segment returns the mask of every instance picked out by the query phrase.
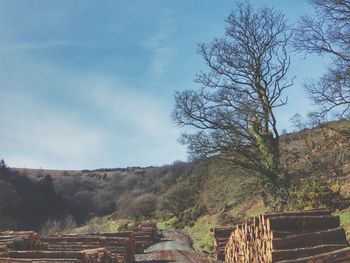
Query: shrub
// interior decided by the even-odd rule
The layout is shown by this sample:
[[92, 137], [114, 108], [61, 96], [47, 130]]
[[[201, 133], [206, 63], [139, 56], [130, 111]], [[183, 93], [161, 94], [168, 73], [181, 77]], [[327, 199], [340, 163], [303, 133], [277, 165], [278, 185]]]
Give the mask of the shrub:
[[112, 190], [106, 189], [103, 191], [97, 191], [93, 198], [93, 206], [96, 214], [100, 216], [101, 216], [112, 213], [115, 209], [115, 205], [114, 198], [115, 194]]
[[173, 215], [178, 216], [179, 216], [181, 212], [193, 206], [195, 202], [195, 198], [197, 197], [197, 194], [192, 187], [189, 182], [182, 182], [173, 186], [164, 194], [160, 200], [159, 209], [167, 211]]
[[292, 195], [292, 207], [297, 209], [314, 208], [342, 209], [349, 205], [349, 200], [342, 197], [340, 193], [340, 189], [336, 190], [332, 190], [331, 186], [329, 184], [316, 180], [309, 182], [303, 183], [297, 191], [292, 192], [291, 197]]
[[179, 217], [180, 221], [185, 225], [189, 225], [189, 226], [193, 225], [196, 220], [207, 212], [207, 209], [205, 203], [202, 202], [204, 201], [198, 201], [194, 206], [182, 212]]
[[157, 208], [157, 200], [155, 196], [152, 194], [148, 193], [135, 198], [131, 203], [129, 212], [130, 216], [137, 220], [142, 219], [147, 219], [151, 218], [153, 213], [154, 213]]
[[83, 226], [72, 230], [69, 232], [76, 233], [84, 233], [103, 232], [118, 232], [120, 227], [120, 226], [117, 221], [105, 217], [103, 218], [99, 217], [95, 217], [90, 220]]
[[157, 201], [156, 197], [152, 194], [148, 193], [144, 194], [140, 193], [138, 197], [135, 197], [135, 193], [131, 193], [129, 194], [123, 195], [117, 200], [118, 214], [120, 218], [132, 218], [136, 220], [144, 219], [148, 219], [152, 217], [153, 213], [157, 210]]
[[177, 228], [177, 227], [179, 223], [178, 217], [174, 216], [165, 221], [157, 223], [157, 228], [161, 230], [164, 230], [173, 228]]
[[59, 218], [49, 218], [46, 223], [42, 226], [41, 231], [42, 234], [47, 235], [54, 233], [57, 233], [68, 232], [77, 227], [76, 223], [74, 219], [71, 215], [67, 215]]

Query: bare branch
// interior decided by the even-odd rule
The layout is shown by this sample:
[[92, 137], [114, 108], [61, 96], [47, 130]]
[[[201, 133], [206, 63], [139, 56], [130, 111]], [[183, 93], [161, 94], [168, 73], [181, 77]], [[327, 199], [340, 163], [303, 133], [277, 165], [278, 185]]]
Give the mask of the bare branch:
[[315, 16], [305, 16], [300, 19], [299, 26], [295, 31], [294, 47], [299, 51], [304, 51], [308, 53], [313, 53], [330, 56], [333, 59], [328, 70], [318, 81], [309, 81], [305, 85], [310, 97], [319, 108], [319, 114], [325, 116], [330, 113], [334, 113], [337, 116], [343, 117], [349, 114], [350, 102], [350, 12], [350, 0], [310, 0], [311, 5], [314, 6]]
[[270, 8], [265, 7], [255, 12], [249, 4], [239, 4], [226, 20], [227, 24], [224, 38], [217, 39], [207, 44], [202, 43], [198, 47], [198, 52], [203, 58], [209, 70], [198, 74], [195, 80], [201, 87], [200, 91], [182, 91], [175, 94], [176, 105], [173, 115], [173, 120], [179, 125], [188, 127], [190, 132], [182, 135], [181, 142], [188, 145], [190, 154], [194, 158], [217, 156], [228, 160], [259, 173], [264, 182], [275, 190], [285, 186], [286, 180], [282, 183], [277, 178], [282, 178], [283, 168], [280, 163], [279, 136], [274, 108], [286, 105], [286, 100], [283, 96], [283, 91], [292, 85], [293, 81], [287, 75], [290, 63], [290, 58], [287, 52], [287, 45], [291, 35], [283, 15]]

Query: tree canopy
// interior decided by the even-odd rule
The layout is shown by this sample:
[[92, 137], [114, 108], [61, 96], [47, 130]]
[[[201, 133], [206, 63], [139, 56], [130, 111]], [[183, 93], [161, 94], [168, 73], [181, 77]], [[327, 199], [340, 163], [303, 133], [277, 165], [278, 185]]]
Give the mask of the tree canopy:
[[309, 0], [314, 11], [314, 15], [308, 15], [304, 16], [300, 19], [298, 28], [296, 30], [294, 45], [297, 50], [329, 56], [331, 60], [329, 67], [319, 80], [312, 80], [306, 83], [306, 88], [311, 98], [318, 108], [317, 112], [320, 117], [324, 117], [331, 112], [341, 117], [349, 117], [350, 111], [350, 29], [350, 0]]
[[257, 174], [271, 194], [284, 200], [287, 198], [286, 187], [288, 179], [280, 161], [279, 138], [275, 109], [286, 104], [287, 100], [283, 95], [283, 91], [293, 84], [293, 80], [287, 76], [290, 62], [287, 46], [291, 35], [284, 16], [272, 8], [265, 7], [255, 11], [248, 3], [240, 3], [226, 20], [225, 36], [207, 44], [203, 43], [199, 44], [198, 52], [202, 57], [210, 70], [198, 74], [195, 81], [201, 86], [198, 90], [186, 90], [176, 92], [175, 97], [176, 104], [173, 114], [174, 121], [181, 126], [189, 127], [181, 138], [182, 143], [187, 144], [191, 156], [195, 158], [200, 157], [216, 156], [230, 160], [235, 164], [248, 168]]

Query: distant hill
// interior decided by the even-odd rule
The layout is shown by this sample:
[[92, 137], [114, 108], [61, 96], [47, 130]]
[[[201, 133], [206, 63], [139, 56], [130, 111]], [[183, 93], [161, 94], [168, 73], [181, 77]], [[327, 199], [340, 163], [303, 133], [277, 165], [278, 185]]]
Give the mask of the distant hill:
[[143, 171], [154, 168], [154, 167], [151, 166], [147, 167], [138, 167], [116, 168], [103, 168], [88, 170], [90, 169], [76, 170], [65, 170], [43, 169], [21, 168], [12, 167], [12, 169], [26, 175], [30, 177], [42, 177], [46, 175], [50, 175], [53, 178], [59, 179], [59, 177], [68, 175], [73, 176], [102, 176], [100, 177], [107, 176], [112, 176], [116, 173], [120, 173], [125, 174]]

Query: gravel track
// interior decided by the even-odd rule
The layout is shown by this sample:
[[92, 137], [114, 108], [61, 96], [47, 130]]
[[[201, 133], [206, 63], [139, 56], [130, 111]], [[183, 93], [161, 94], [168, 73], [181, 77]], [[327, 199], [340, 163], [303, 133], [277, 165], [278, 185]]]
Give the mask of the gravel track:
[[190, 238], [186, 235], [179, 231], [171, 230], [163, 232], [164, 237], [157, 243], [146, 249], [144, 254], [140, 254], [136, 256], [136, 262], [141, 263], [173, 263], [178, 262], [187, 263], [215, 263], [219, 262], [213, 259], [207, 258], [195, 252], [192, 247], [192, 242]]

